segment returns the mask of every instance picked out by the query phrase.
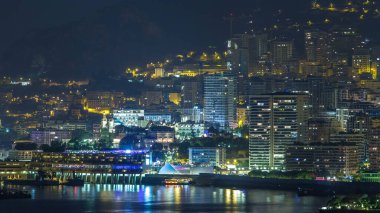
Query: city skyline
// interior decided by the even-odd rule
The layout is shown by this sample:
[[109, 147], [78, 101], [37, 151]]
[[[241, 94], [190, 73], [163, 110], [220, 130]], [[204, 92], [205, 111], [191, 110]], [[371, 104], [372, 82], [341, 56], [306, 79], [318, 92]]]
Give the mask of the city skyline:
[[341, 1], [313, 0], [289, 2], [272, 0], [168, 1], [141, 0], [83, 1], [5, 1], [0, 10], [0, 23], [7, 29], [0, 36], [0, 200], [0, 209], [20, 213], [18, 202], [35, 211], [49, 212], [67, 203], [67, 210], [75, 212], [104, 212], [104, 206], [109, 206], [110, 211], [155, 212], [231, 211], [256, 212], [287, 212], [379, 211], [380, 173], [380, 29], [380, 3], [375, 0], [349, 0]]

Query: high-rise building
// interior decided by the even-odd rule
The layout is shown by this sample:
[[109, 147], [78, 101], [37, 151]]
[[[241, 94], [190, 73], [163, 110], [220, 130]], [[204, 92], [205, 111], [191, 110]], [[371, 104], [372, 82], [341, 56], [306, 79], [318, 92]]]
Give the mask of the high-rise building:
[[252, 39], [252, 35], [246, 34], [238, 34], [234, 36], [234, 37], [227, 41], [227, 51], [228, 55], [227, 60], [227, 69], [231, 71], [236, 72], [242, 75], [248, 75], [249, 59], [249, 49], [250, 43]]
[[268, 93], [272, 91], [270, 89], [271, 85], [271, 81], [270, 83], [267, 79], [259, 78], [251, 78], [249, 84], [249, 95], [258, 95]]
[[238, 107], [237, 108], [237, 123], [238, 127], [242, 127], [247, 124], [247, 106], [240, 106]]
[[310, 118], [312, 119], [308, 119], [306, 123], [307, 127], [306, 140], [307, 143], [327, 143], [329, 140], [330, 132], [332, 128], [329, 120], [321, 118]]
[[339, 26], [335, 27], [331, 31], [331, 41], [332, 47], [334, 54], [334, 58], [335, 58], [333, 63], [340, 63], [347, 60], [348, 58], [352, 53], [352, 48], [354, 48], [361, 44], [362, 39], [359, 33], [356, 29], [349, 27], [337, 27]]
[[319, 32], [313, 31], [305, 31], [305, 42], [306, 60], [309, 61], [316, 61], [316, 40], [318, 33]]
[[380, 170], [380, 129], [378, 125], [377, 127], [373, 128], [369, 131], [368, 151], [368, 161], [370, 165], [370, 169], [375, 170]]
[[305, 31], [305, 43], [306, 57], [307, 61], [316, 62], [317, 62], [321, 65], [328, 66], [331, 62], [332, 57], [332, 53], [331, 44], [328, 42], [330, 41], [328, 33], [322, 31], [316, 30], [307, 30], [309, 31]]
[[230, 39], [227, 43], [227, 54], [228, 52], [227, 61], [227, 70], [231, 71], [236, 77], [237, 83], [237, 93], [239, 102], [245, 103], [247, 100], [248, 75], [250, 64], [250, 50], [249, 52], [250, 43], [252, 43], [252, 35], [248, 34], [237, 34], [234, 38]]
[[236, 127], [236, 79], [234, 75], [226, 74], [218, 74], [214, 75], [209, 75], [204, 77], [204, 121], [209, 122], [217, 126], [222, 129], [232, 128]]
[[377, 73], [379, 68], [379, 64], [380, 64], [378, 61], [371, 60], [371, 66], [370, 64], [371, 68], [370, 66], [370, 72], [372, 75], [372, 79], [377, 80]]
[[360, 75], [364, 73], [367, 73], [372, 75], [371, 70], [371, 63], [369, 51], [366, 49], [356, 49], [353, 55], [352, 56], [352, 67], [355, 74]]
[[286, 153], [286, 170], [293, 171], [309, 171], [316, 172], [317, 174], [334, 176], [343, 174], [346, 175], [350, 175], [354, 174], [358, 171], [359, 167], [359, 157], [356, 144], [352, 143], [315, 143], [313, 144], [296, 144], [288, 146]]
[[272, 60], [271, 75], [278, 75], [280, 76], [286, 74], [295, 74], [297, 71], [298, 66], [297, 64], [298, 62], [292, 57], [294, 56], [293, 49], [294, 46], [293, 41], [287, 40], [277, 40], [272, 42], [271, 46]]
[[366, 157], [366, 149], [367, 145], [366, 144], [365, 135], [360, 133], [348, 133], [340, 132], [342, 133], [332, 134], [330, 136], [330, 142], [333, 143], [348, 143], [355, 144], [357, 147], [358, 156], [360, 161], [364, 161]]
[[376, 78], [373, 79], [377, 79], [377, 71], [380, 70], [380, 46], [376, 46], [371, 49], [371, 55], [372, 61], [371, 68], [372, 70], [376, 69]]
[[[266, 33], [255, 33], [250, 43], [249, 44], [249, 74], [250, 74], [254, 75], [252, 76], [263, 75], [265, 72], [260, 71], [260, 67], [262, 67], [263, 60], [262, 60], [268, 52], [268, 37]], [[261, 63], [258, 62], [260, 61]]]
[[256, 61], [264, 54], [268, 52], [268, 37], [266, 33], [255, 33], [253, 36], [252, 42], [250, 44], [250, 49], [249, 47], [250, 53], [250, 58]]
[[324, 90], [325, 86], [325, 82], [323, 78], [319, 77], [310, 77], [307, 79], [308, 85], [308, 91], [310, 95], [310, 103], [312, 107], [312, 109], [314, 113], [318, 112], [322, 109], [325, 107], [323, 107], [322, 96], [322, 91]]
[[288, 146], [298, 141], [302, 141], [305, 133], [305, 122], [308, 117], [308, 97], [309, 96], [289, 93], [274, 93], [268, 94], [251, 96], [249, 102], [249, 164], [251, 169], [270, 170], [283, 169], [284, 167], [285, 151]]
[[274, 41], [271, 46], [271, 51], [273, 55], [273, 62], [276, 64], [281, 64], [285, 62], [288, 62], [293, 56], [293, 41]]
[[202, 99], [203, 95], [202, 88], [200, 81], [196, 81], [192, 80], [193, 81], [183, 81], [181, 84], [181, 104], [182, 108], [192, 108], [195, 106], [201, 106], [202, 104]]
[[271, 54], [269, 53], [265, 53], [261, 55], [257, 61], [253, 70], [252, 76], [260, 76], [271, 75], [272, 73], [273, 63], [272, 65]]

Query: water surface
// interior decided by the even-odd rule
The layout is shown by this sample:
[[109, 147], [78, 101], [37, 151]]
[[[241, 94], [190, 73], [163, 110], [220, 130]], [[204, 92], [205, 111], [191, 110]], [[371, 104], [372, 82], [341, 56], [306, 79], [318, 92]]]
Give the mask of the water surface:
[[23, 187], [31, 192], [32, 196], [32, 200], [0, 200], [0, 211], [6, 213], [37, 213], [50, 212], [54, 213], [89, 212], [107, 212], [111, 213], [118, 212], [144, 212], [148, 213], [153, 212], [229, 212], [255, 212], [259, 213], [268, 212], [279, 212], [283, 213], [292, 212], [317, 212], [317, 209], [324, 205], [329, 198], [325, 197], [299, 197], [293, 192], [285, 191], [263, 190], [245, 190], [210, 187], [182, 186], [154, 186], [112, 185], [93, 185], [87, 184], [83, 187], [56, 186], [50, 187]]

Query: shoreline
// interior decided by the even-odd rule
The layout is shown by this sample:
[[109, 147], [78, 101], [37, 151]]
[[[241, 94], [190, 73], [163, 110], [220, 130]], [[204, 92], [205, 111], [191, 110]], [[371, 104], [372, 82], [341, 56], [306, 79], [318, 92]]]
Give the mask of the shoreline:
[[192, 175], [158, 175], [146, 174], [142, 180], [142, 184], [147, 185], [162, 185], [162, 181], [168, 178], [192, 178], [196, 186], [210, 186], [226, 188], [251, 189], [286, 190], [296, 191], [300, 188], [308, 188], [322, 190], [332, 190], [338, 194], [371, 194], [380, 193], [380, 183], [374, 182], [352, 182], [330, 181], [311, 180], [301, 179], [284, 179], [262, 178], [251, 177], [247, 176], [231, 175], [208, 174]]
[[[209, 174], [203, 173], [199, 175], [172, 175], [150, 174], [145, 174], [140, 181], [131, 185], [166, 185], [163, 183], [165, 179], [188, 178], [192, 180], [192, 185], [199, 186], [209, 186], [225, 188], [246, 189], [284, 190], [296, 191], [300, 188], [323, 190], [329, 190], [333, 191], [337, 194], [373, 194], [380, 193], [380, 183], [376, 182], [351, 182], [329, 181], [298, 179], [285, 179], [263, 178], [251, 177], [247, 176], [231, 175]], [[9, 185], [36, 185], [34, 184], [25, 184], [34, 181], [16, 180], [12, 180], [15, 184], [9, 183]], [[87, 184], [92, 184], [89, 182], [84, 182]], [[16, 184], [19, 182], [24, 184]], [[113, 184], [118, 184], [114, 182]]]

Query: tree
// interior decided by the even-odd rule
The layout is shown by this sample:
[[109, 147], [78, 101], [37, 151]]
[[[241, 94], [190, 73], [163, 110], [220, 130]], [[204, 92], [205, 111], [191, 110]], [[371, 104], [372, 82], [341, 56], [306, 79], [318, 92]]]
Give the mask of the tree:
[[95, 144], [96, 149], [98, 149], [99, 150], [112, 148], [112, 143], [114, 136], [115, 135], [111, 134], [107, 128], [102, 128], [100, 132], [100, 138], [97, 144]]
[[178, 158], [185, 159], [189, 158], [188, 157], [189, 150], [188, 152], [188, 150], [190, 146], [190, 142], [189, 141], [185, 141], [178, 144]]
[[216, 134], [216, 135], [220, 133], [219, 132], [216, 128], [215, 129], [212, 125], [208, 130], [209, 133]]
[[153, 144], [151, 149], [154, 151], [162, 151], [163, 149], [163, 145], [160, 143], [155, 143]]
[[88, 132], [81, 130], [75, 130], [74, 132], [73, 130], [72, 138], [68, 143], [68, 149], [77, 150], [93, 149], [94, 147], [94, 146], [91, 134]]
[[111, 148], [112, 146], [112, 141], [108, 140], [104, 138], [100, 139], [95, 145], [95, 148], [98, 150], [102, 150]]
[[43, 151], [44, 152], [50, 152], [50, 146], [47, 144], [44, 144], [40, 145], [39, 149]]
[[52, 141], [50, 147], [50, 152], [64, 152], [66, 148], [66, 145], [63, 143], [59, 141]]
[[50, 145], [46, 144], [42, 144], [40, 147], [41, 150], [43, 150], [43, 152], [64, 152], [66, 148], [66, 145], [63, 143], [59, 141], [52, 141]]

